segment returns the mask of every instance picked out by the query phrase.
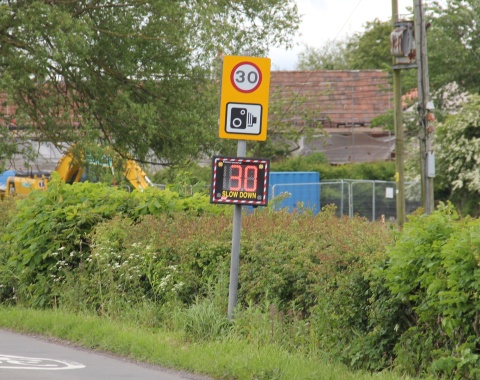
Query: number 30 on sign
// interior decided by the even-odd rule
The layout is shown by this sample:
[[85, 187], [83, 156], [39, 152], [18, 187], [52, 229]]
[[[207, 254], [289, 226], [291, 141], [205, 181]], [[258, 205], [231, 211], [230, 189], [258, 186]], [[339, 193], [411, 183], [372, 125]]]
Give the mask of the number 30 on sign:
[[249, 93], [253, 92], [258, 89], [262, 82], [262, 74], [260, 69], [255, 63], [249, 62], [240, 62], [232, 69], [230, 79], [233, 86], [237, 91], [244, 93]]
[[211, 203], [234, 204], [241, 204], [257, 206], [266, 206], [268, 203], [268, 186], [269, 160], [265, 159], [226, 157], [215, 156], [213, 159], [213, 170], [211, 192]]

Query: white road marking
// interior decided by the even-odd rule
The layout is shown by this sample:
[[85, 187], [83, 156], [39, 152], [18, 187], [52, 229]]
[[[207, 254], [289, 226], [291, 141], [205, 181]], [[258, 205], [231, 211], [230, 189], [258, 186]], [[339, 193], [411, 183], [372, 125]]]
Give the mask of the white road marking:
[[63, 370], [78, 369], [85, 368], [85, 365], [80, 363], [62, 360], [49, 359], [43, 358], [34, 358], [17, 356], [5, 355], [0, 354], [0, 369], [21, 369], [44, 370]]

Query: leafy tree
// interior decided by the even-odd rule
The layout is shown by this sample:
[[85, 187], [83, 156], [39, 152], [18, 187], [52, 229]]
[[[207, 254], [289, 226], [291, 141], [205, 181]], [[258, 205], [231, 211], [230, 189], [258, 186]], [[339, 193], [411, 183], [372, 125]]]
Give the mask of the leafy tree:
[[341, 41], [329, 40], [322, 47], [318, 48], [306, 46], [304, 51], [299, 54], [296, 66], [297, 69], [306, 71], [313, 70], [341, 70], [348, 69], [348, 64], [346, 61], [346, 42], [347, 40]]
[[322, 47], [318, 49], [307, 46], [305, 50], [299, 54], [299, 61], [296, 67], [301, 70], [316, 70], [320, 69], [331, 70], [340, 70], [344, 69], [353, 70], [382, 69], [390, 69], [392, 61], [392, 57], [390, 53], [390, 34], [392, 31], [392, 25], [390, 21], [383, 22], [377, 19], [366, 23], [362, 32], [356, 33], [342, 41], [329, 41]]
[[0, 128], [0, 172], [3, 172], [5, 168], [4, 166], [4, 162], [10, 159], [14, 156], [16, 149], [16, 142], [13, 134], [9, 130], [8, 128]]
[[[433, 1], [428, 5], [427, 20], [427, 40], [430, 87], [434, 91], [451, 82], [456, 82], [468, 90], [480, 93], [480, 67], [478, 63], [480, 59], [480, 34], [479, 27], [480, 3], [476, 0], [444, 0]], [[391, 70], [392, 58], [390, 54], [390, 35], [393, 28], [390, 20], [382, 21], [376, 19], [365, 24], [363, 31], [355, 34], [339, 44], [342, 48], [333, 51], [340, 51], [344, 54], [343, 61], [346, 66], [326, 66], [323, 61], [329, 62], [330, 56], [321, 53], [326, 49], [307, 48], [299, 57], [298, 68], [336, 69], [340, 68], [351, 69], [378, 69]], [[402, 70], [402, 89], [403, 93], [417, 86], [416, 81], [416, 70]]]
[[433, 89], [438, 88], [448, 83], [455, 82], [469, 90], [480, 92], [480, 68], [479, 64], [480, 58], [480, 34], [479, 25], [480, 3], [476, 0], [448, 0], [444, 1], [434, 1], [431, 6], [431, 26], [428, 30], [428, 53], [430, 82]]
[[[69, 2], [0, 0], [0, 91], [9, 94], [9, 103], [18, 105], [16, 116], [17, 125], [24, 127], [24, 134], [57, 143], [75, 143], [80, 147], [99, 141], [124, 154], [128, 153], [140, 160], [156, 159], [164, 165], [195, 158], [206, 152], [220, 149], [217, 129], [219, 84], [218, 79], [222, 54], [241, 54], [264, 55], [272, 45], [289, 45], [290, 38], [297, 28], [299, 17], [293, 0], [251, 0], [239, 2], [225, 1], [208, 2], [200, 1], [137, 0], [87, 1], [74, 0]], [[4, 115], [0, 115], [0, 125], [8, 125]]]
[[480, 163], [480, 95], [473, 95], [458, 114], [451, 115], [437, 128], [435, 138], [435, 150], [438, 164], [436, 181], [440, 187], [445, 188], [444, 192], [450, 190], [450, 196], [453, 202], [465, 212], [472, 214], [478, 214], [480, 197], [480, 175], [478, 170]]
[[305, 50], [299, 54], [299, 61], [296, 67], [301, 70], [316, 70], [320, 69], [333, 70], [339, 70], [343, 69], [354, 70], [381, 69], [390, 69], [392, 61], [392, 57], [390, 53], [390, 34], [392, 31], [392, 25], [390, 21], [383, 22], [377, 19], [366, 23], [362, 32], [356, 33], [352, 36], [348, 37], [343, 41], [328, 41], [322, 48], [318, 49], [307, 46]]
[[389, 69], [392, 61], [392, 57], [390, 53], [390, 44], [389, 40], [392, 29], [391, 21], [381, 21], [377, 19], [366, 23], [364, 32], [354, 34], [347, 43], [347, 61], [351, 69], [365, 70], [368, 69]]

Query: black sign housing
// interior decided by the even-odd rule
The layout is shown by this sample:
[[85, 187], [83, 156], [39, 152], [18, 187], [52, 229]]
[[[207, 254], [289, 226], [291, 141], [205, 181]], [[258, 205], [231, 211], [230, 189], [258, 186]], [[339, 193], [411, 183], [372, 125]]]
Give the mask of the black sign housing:
[[247, 158], [237, 157], [229, 157], [213, 156], [212, 170], [211, 203], [230, 204], [241, 204], [257, 206], [266, 206], [268, 203], [268, 180], [270, 163], [268, 159]]

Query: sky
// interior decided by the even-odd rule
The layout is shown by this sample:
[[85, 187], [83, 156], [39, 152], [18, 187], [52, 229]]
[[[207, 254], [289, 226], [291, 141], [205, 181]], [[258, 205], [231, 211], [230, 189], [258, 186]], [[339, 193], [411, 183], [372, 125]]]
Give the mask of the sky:
[[[288, 50], [276, 48], [270, 51], [269, 57], [272, 61], [272, 70], [294, 70], [300, 52], [305, 50], [305, 45], [317, 48], [323, 47], [329, 40], [341, 40], [358, 32], [362, 32], [366, 22], [372, 21], [376, 18], [382, 21], [390, 20], [392, 15], [392, 0], [296, 0], [302, 20], [300, 25], [299, 34], [295, 39], [296, 46], [292, 49]], [[400, 14], [408, 14], [406, 7], [413, 7], [413, 0], [397, 0]]]

